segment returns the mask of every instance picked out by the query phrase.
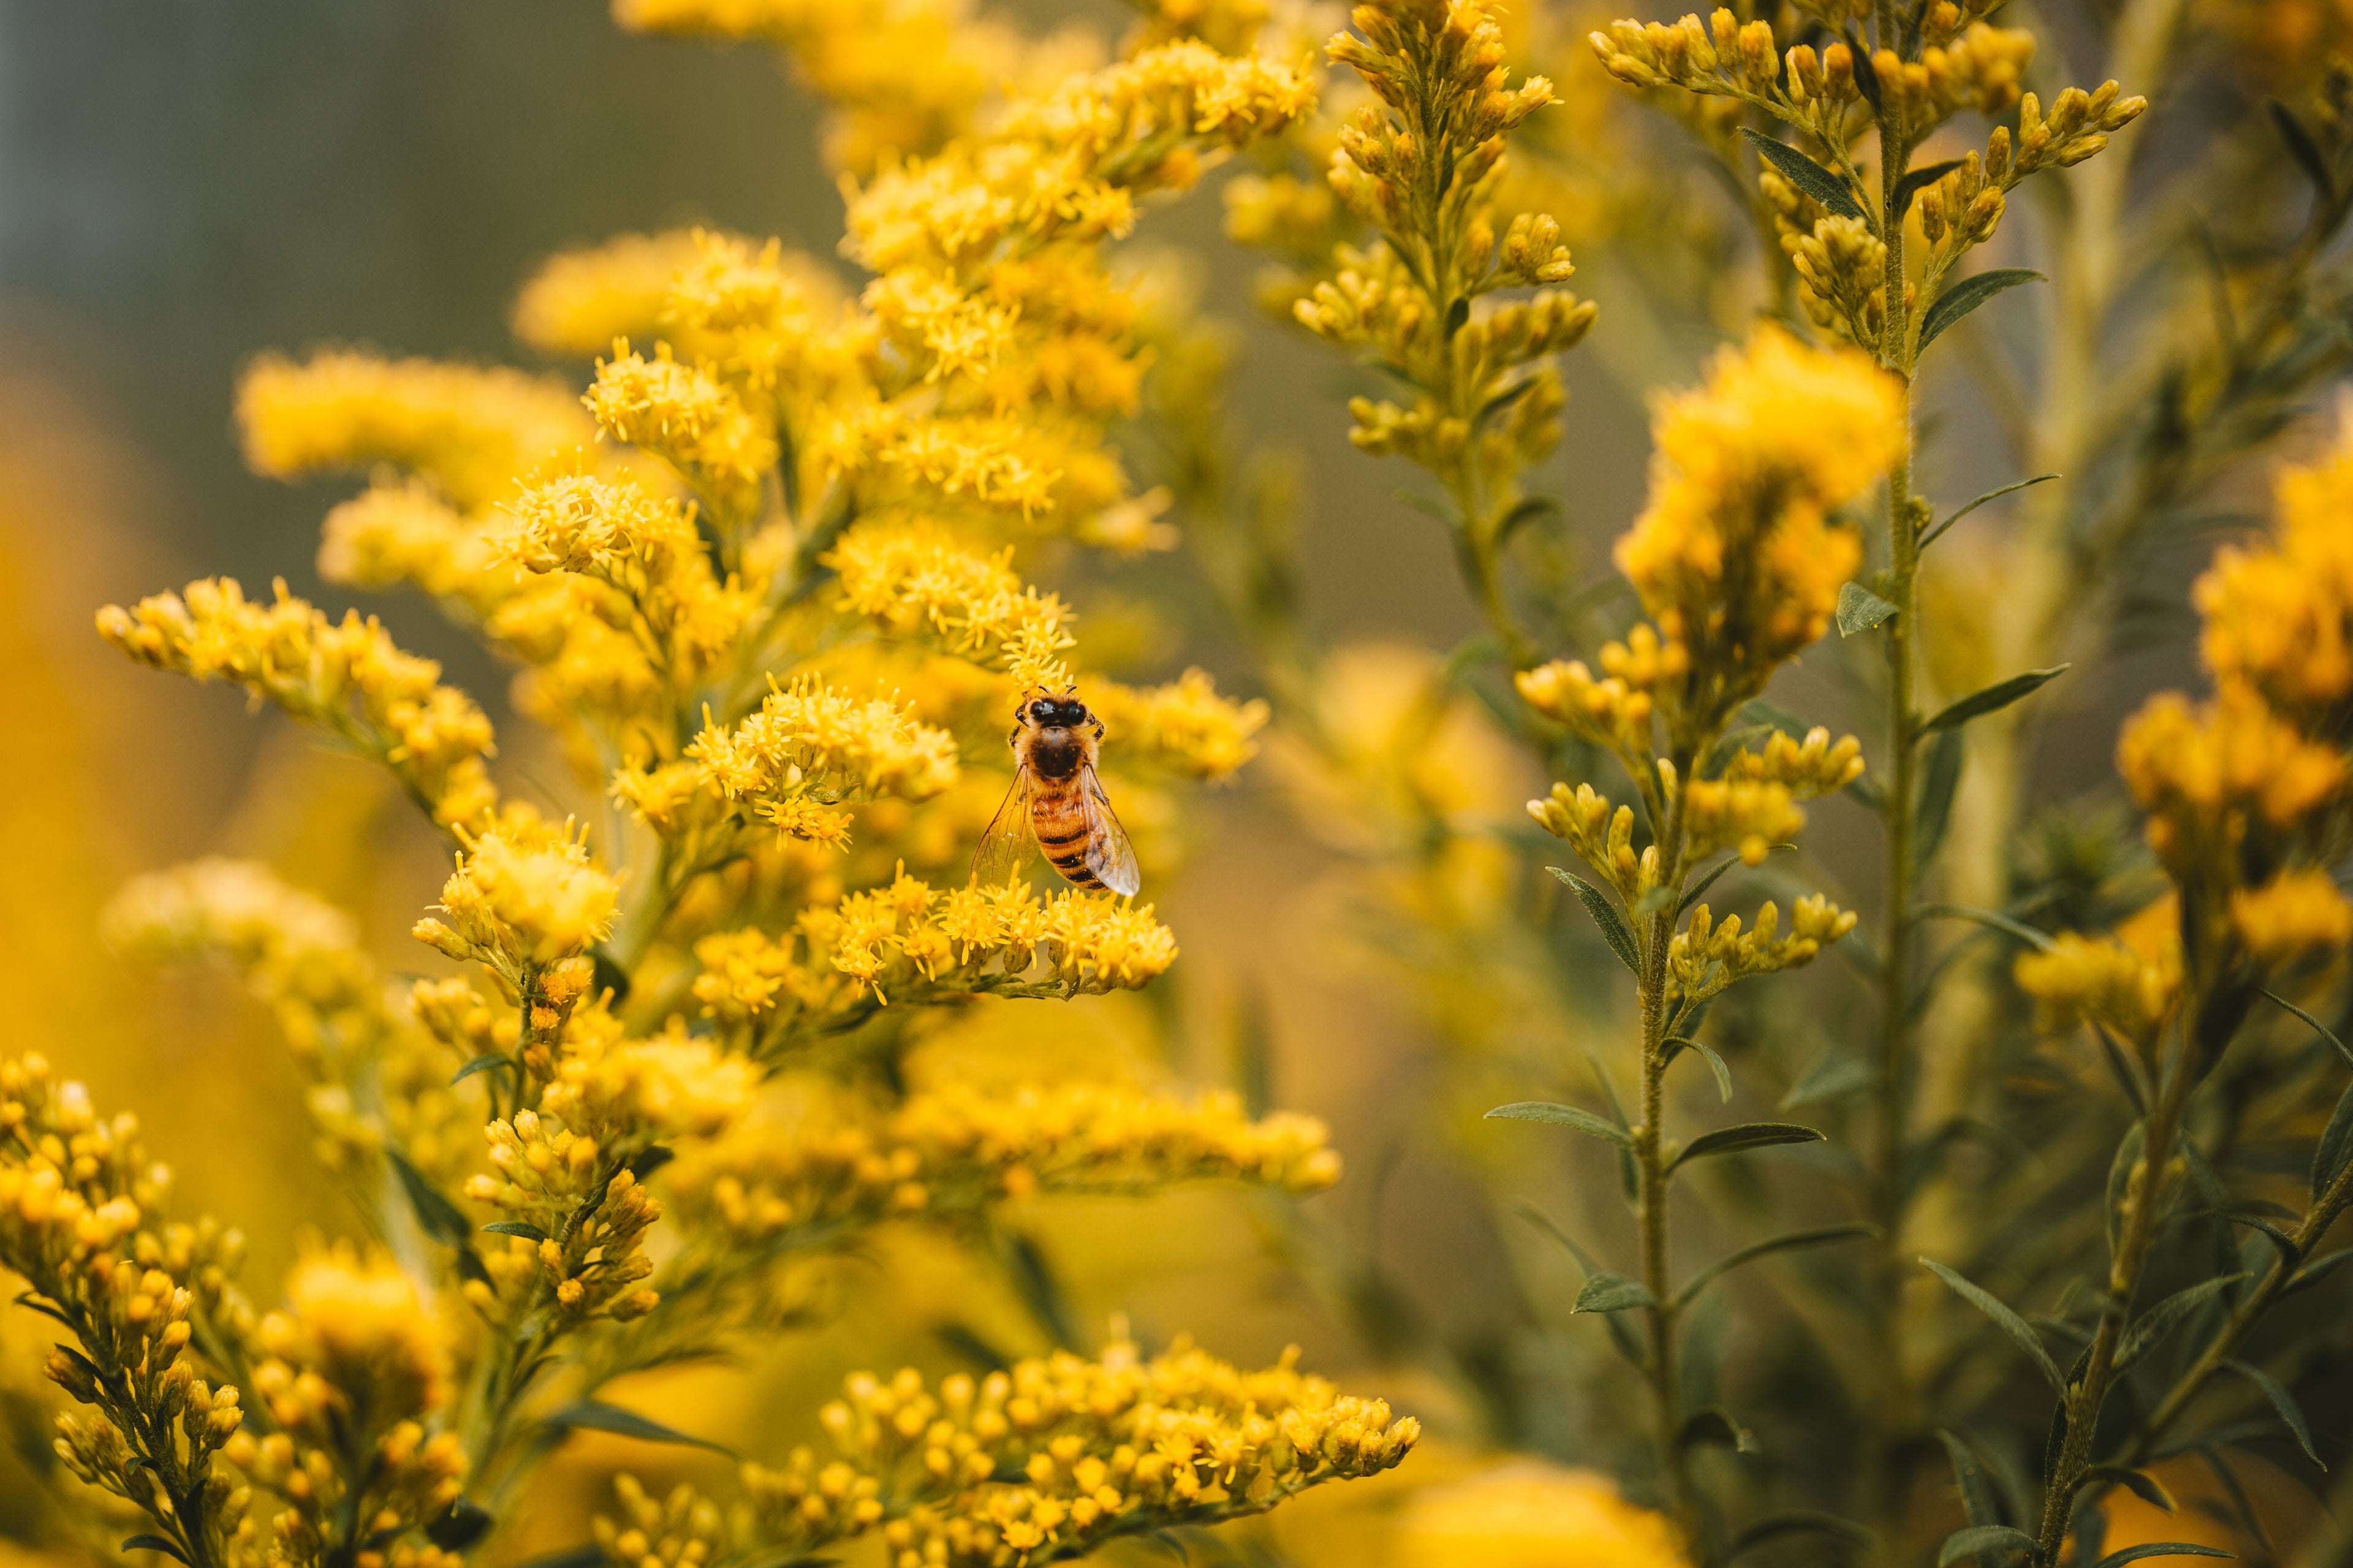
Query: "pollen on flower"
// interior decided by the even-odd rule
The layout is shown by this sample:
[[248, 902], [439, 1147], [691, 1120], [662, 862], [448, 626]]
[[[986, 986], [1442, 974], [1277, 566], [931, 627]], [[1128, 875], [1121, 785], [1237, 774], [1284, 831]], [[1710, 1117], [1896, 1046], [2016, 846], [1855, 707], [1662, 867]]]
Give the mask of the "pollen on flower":
[[1141, 689], [1107, 681], [1093, 683], [1085, 694], [1091, 710], [1103, 721], [1124, 763], [1132, 759], [1206, 780], [1228, 778], [1256, 754], [1255, 735], [1270, 721], [1271, 709], [1262, 699], [1239, 702], [1218, 692], [1211, 676], [1198, 668], [1189, 668], [1175, 682]]
[[448, 921], [420, 921], [415, 934], [454, 958], [544, 968], [576, 954], [608, 933], [617, 910], [618, 888], [613, 878], [595, 864], [579, 832], [504, 823], [481, 834], [457, 856], [457, 869], [445, 884], [439, 907]]
[[871, 525], [851, 530], [824, 560], [838, 574], [844, 606], [902, 635], [923, 633], [960, 655], [984, 657], [1006, 668], [1018, 687], [1059, 689], [1072, 674], [1062, 656], [1076, 644], [1067, 626], [1073, 616], [1058, 597], [1025, 584], [1010, 568], [1010, 546], [993, 556], [976, 554], [928, 526]]

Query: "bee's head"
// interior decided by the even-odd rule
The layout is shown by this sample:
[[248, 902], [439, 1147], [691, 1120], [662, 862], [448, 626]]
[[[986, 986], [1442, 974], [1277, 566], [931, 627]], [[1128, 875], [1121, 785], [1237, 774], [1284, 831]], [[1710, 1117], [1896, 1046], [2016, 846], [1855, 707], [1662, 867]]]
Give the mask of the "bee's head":
[[1027, 706], [1029, 721], [1042, 727], [1079, 727], [1088, 722], [1090, 715], [1085, 704], [1073, 695], [1058, 696], [1043, 695], [1031, 699]]

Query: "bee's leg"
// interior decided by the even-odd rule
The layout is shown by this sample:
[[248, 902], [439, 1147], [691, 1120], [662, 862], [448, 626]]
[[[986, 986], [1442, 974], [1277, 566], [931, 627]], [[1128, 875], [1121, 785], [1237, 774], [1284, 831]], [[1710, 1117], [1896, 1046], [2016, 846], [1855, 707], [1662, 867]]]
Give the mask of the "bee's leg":
[[1092, 718], [1092, 727], [1094, 736], [1099, 742], [1104, 739], [1106, 732], [1104, 724], [1099, 717]]
[[1015, 729], [1009, 732], [1008, 743], [1009, 747], [1017, 746], [1022, 731], [1022, 726], [1017, 725]]

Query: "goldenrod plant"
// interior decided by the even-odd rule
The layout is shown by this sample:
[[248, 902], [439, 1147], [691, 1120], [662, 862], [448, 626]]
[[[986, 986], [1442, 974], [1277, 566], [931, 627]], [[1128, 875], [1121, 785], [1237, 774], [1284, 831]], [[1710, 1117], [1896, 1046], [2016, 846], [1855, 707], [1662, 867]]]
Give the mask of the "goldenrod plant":
[[[1588, 0], [1366, 0], [1342, 16], [1274, 0], [1139, 4], [1116, 46], [949, 1], [614, 0], [629, 31], [770, 47], [822, 111], [847, 267], [715, 227], [628, 235], [548, 258], [513, 302], [536, 373], [324, 347], [253, 360], [237, 398], [248, 464], [272, 479], [364, 476], [325, 516], [318, 574], [338, 591], [406, 591], [479, 638], [514, 677], [504, 706], [476, 700], [366, 615], [211, 578], [99, 615], [104, 639], [142, 664], [233, 688], [373, 768], [442, 857], [402, 957], [286, 868], [223, 854], [134, 878], [102, 921], [126, 961], [227, 969], [276, 1024], [339, 1225], [269, 1245], [286, 1278], [252, 1278], [253, 1237], [203, 1214], [55, 1048], [0, 1057], [0, 1246], [51, 1388], [0, 1378], [0, 1413], [42, 1431], [40, 1545], [159, 1552], [195, 1568], [982, 1566], [1175, 1551], [1252, 1568], [2119, 1567], [2205, 1555], [2316, 1567], [2345, 1559], [2353, 1173], [2353, 416], [2313, 416], [2347, 369], [2353, 26], [2331, 5], [2226, 1], [1773, 0], [1635, 19]], [[1187, 268], [1122, 247], [1154, 207], [1212, 176], [1287, 348], [1344, 376], [1351, 475], [1395, 471], [1452, 554], [1466, 633], [1447, 648], [1324, 637], [1303, 467], [1244, 432], [1226, 396], [1245, 341], [1193, 312]], [[1118, 1208], [1214, 1183], [1319, 1343], [1229, 1363], [1151, 1308], [1087, 1329], [1037, 1201]], [[1134, 830], [1145, 898], [972, 868], [1013, 778], [1016, 704], [1069, 693], [1100, 722], [1103, 792]], [[1362, 1019], [1435, 1058], [1384, 1102], [1374, 1181], [1345, 1185], [1331, 1133], [1269, 1095], [1275, 1047], [1364, 1076]], [[1263, 779], [1224, 878], [1227, 967], [1188, 992], [1171, 895], [1198, 784]], [[1141, 683], [1103, 580], [1152, 556], [1153, 614], [1245, 671]], [[731, 1355], [771, 1409], [732, 1426], [660, 1391]], [[1208, 1083], [1106, 1070], [1124, 1021]], [[1348, 1023], [1314, 1016], [1331, 978], [1274, 972], [1306, 949], [1343, 968]], [[911, 1327], [871, 1302], [955, 1294]], [[1203, 1268], [1187, 1310], [1238, 1292]], [[992, 1291], [1016, 1330], [962, 1314]]]
[[[1166, 542], [1106, 435], [1145, 369], [1135, 295], [1102, 255], [1152, 199], [1311, 109], [1317, 84], [1288, 62], [1162, 38], [978, 112], [979, 55], [954, 54], [936, 94], [862, 96], [855, 74], [879, 12], [821, 38], [764, 17], [843, 107], [850, 256], [871, 278], [853, 299], [813, 259], [718, 232], [630, 238], [552, 261], [522, 291], [518, 331], [552, 354], [595, 349], [586, 390], [560, 377], [329, 348], [255, 361], [238, 389], [247, 458], [265, 476], [369, 475], [327, 518], [319, 565], [331, 583], [423, 593], [515, 668], [512, 702], [572, 775], [512, 792], [484, 709], [370, 619], [213, 578], [99, 615], [100, 632], [131, 658], [201, 681], [226, 681], [389, 773], [448, 846], [448, 880], [411, 934], [447, 963], [404, 982], [364, 950], [352, 918], [252, 862], [213, 858], [135, 880], [111, 908], [110, 937], [127, 954], [226, 964], [275, 1013], [310, 1079], [320, 1152], [365, 1224], [362, 1236], [310, 1244], [286, 1284], [238, 1282], [239, 1232], [181, 1216], [137, 1130], [32, 1053], [0, 1066], [0, 1257], [65, 1335], [46, 1370], [75, 1404], [56, 1425], [64, 1473], [145, 1516], [127, 1542], [191, 1565], [445, 1563], [496, 1545], [548, 1458], [575, 1430], [705, 1443], [605, 1397], [613, 1382], [774, 1331], [808, 1273], [887, 1226], [923, 1226], [1018, 1269], [1049, 1311], [1045, 1260], [992, 1215], [1035, 1193], [1148, 1193], [1209, 1177], [1300, 1194], [1335, 1182], [1339, 1163], [1314, 1120], [1083, 1082], [999, 1088], [910, 1083], [909, 1054], [988, 997], [1028, 1006], [1151, 984], [1178, 956], [1150, 903], [970, 877], [971, 846], [1008, 780], [1001, 729], [1025, 693], [1085, 689], [1139, 798], [1242, 766], [1265, 710], [1219, 695], [1206, 675], [1131, 689], [1086, 668], [1068, 605], [1016, 569], [1051, 540], [1131, 552]], [[1417, 1425], [1294, 1367], [1243, 1372], [1182, 1341], [1148, 1353], [1117, 1326], [1100, 1355], [1015, 1360], [981, 1376], [860, 1375], [814, 1415], [811, 1447], [747, 1459], [729, 1510], [624, 1485], [595, 1539], [615, 1563], [800, 1560], [867, 1536], [896, 1564], [1042, 1563], [1113, 1539], [1260, 1513], [1310, 1486], [1388, 1469], [1414, 1445]], [[965, 36], [945, 10], [898, 20], [915, 35]], [[684, 26], [678, 8], [622, 7], [634, 26]]]

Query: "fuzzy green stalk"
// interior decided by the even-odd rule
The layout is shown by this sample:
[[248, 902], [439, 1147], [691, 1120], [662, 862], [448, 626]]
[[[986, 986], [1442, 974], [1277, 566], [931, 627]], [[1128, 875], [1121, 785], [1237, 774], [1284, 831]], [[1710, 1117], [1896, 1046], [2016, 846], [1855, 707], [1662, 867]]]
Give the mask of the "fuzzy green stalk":
[[[1660, 842], [1665, 865], [1659, 888], [1669, 896], [1648, 917], [1630, 910], [1641, 925], [1638, 996], [1641, 1017], [1641, 1121], [1632, 1130], [1637, 1170], [1642, 1283], [1651, 1300], [1645, 1310], [1650, 1344], [1647, 1368], [1654, 1419], [1658, 1462], [1672, 1516], [1688, 1540], [1698, 1540], [1697, 1507], [1687, 1457], [1680, 1439], [1681, 1419], [1675, 1342], [1680, 1308], [1670, 1282], [1667, 1209], [1671, 1169], [1663, 1127], [1666, 1044], [1670, 1023], [1668, 956], [1680, 911], [1685, 861], [1683, 793], [1679, 787], [1669, 805]], [[1705, 747], [1694, 747], [1672, 758], [1678, 780], [1689, 780]]]
[[[1905, 237], [1895, 194], [1910, 153], [1902, 130], [1882, 120], [1880, 163], [1884, 311], [1879, 358], [1897, 378], [1905, 442], [1888, 475], [1889, 600], [1896, 609], [1884, 626], [1888, 673], [1885, 724], [1891, 771], [1884, 803], [1886, 858], [1880, 981], [1881, 1024], [1875, 1046], [1874, 1142], [1871, 1152], [1872, 1199], [1879, 1235], [1872, 1256], [1870, 1289], [1874, 1392], [1863, 1404], [1868, 1425], [1861, 1486], [1883, 1540], [1893, 1542], [1903, 1488], [1897, 1455], [1913, 1418], [1898, 1331], [1906, 1272], [1903, 1263], [1904, 1170], [1906, 1148], [1918, 866], [1915, 807], [1918, 786], [1916, 695], [1919, 532], [1912, 488], [1913, 324], [1905, 291]], [[1881, 0], [1881, 36], [1894, 37], [1892, 6]]]

